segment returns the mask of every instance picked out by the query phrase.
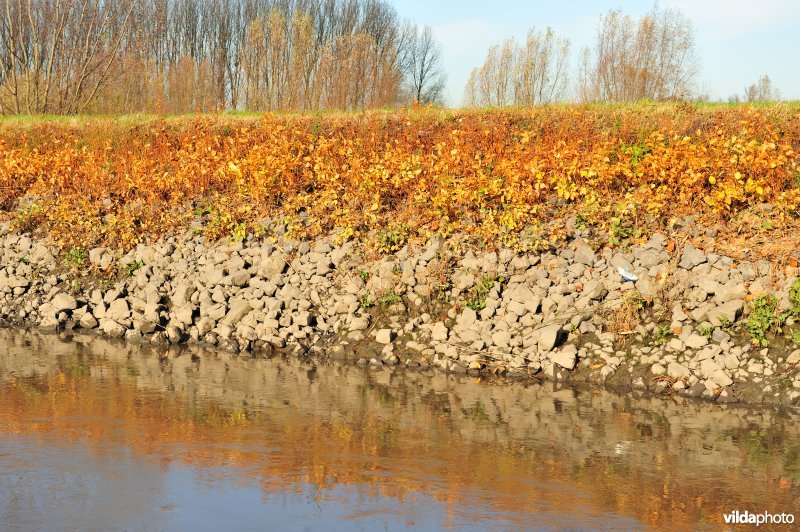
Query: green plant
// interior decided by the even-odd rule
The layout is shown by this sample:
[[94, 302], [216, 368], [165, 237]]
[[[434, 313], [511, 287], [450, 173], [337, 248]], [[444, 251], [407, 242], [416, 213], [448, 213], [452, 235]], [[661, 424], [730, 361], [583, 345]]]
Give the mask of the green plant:
[[484, 276], [479, 283], [477, 283], [473, 289], [471, 296], [465, 302], [465, 306], [477, 312], [485, 308], [486, 304], [486, 299], [491, 289], [493, 288], [495, 281], [489, 277]]
[[138, 270], [144, 266], [144, 262], [141, 260], [134, 260], [126, 264], [121, 267], [122, 273], [129, 277]]
[[28, 265], [30, 264], [30, 260], [27, 256], [23, 256], [19, 258], [19, 262], [23, 264]]
[[707, 340], [711, 341], [713, 333], [713, 327], [709, 326], [705, 326], [698, 329], [698, 333], [703, 336], [706, 337]]
[[361, 301], [361, 306], [364, 308], [370, 308], [374, 306], [375, 302], [371, 297], [370, 291], [369, 290], [362, 296]]
[[267, 226], [259, 224], [260, 225], [256, 225], [253, 231], [253, 235], [256, 240], [260, 240], [269, 234], [270, 229]]
[[365, 270], [361, 270], [358, 275], [362, 281], [366, 283], [370, 277], [370, 273], [369, 272]]
[[241, 243], [245, 240], [247, 232], [247, 226], [245, 222], [237, 222], [232, 224], [230, 232], [230, 237], [233, 242]]
[[436, 286], [436, 299], [441, 302], [447, 301], [448, 293], [452, 288], [452, 284], [445, 282], [440, 284]]
[[652, 152], [650, 147], [640, 141], [635, 143], [629, 144], [622, 143], [622, 152], [631, 156], [631, 167], [635, 169], [646, 155]]
[[581, 212], [576, 215], [575, 223], [575, 227], [582, 230], [597, 225], [597, 223], [592, 213]]
[[789, 290], [789, 299], [792, 306], [781, 315], [781, 321], [784, 322], [790, 317], [796, 320], [800, 320], [800, 277], [793, 282], [793, 283]]
[[766, 347], [769, 343], [766, 338], [767, 333], [774, 327], [777, 321], [775, 312], [777, 308], [777, 300], [774, 295], [769, 294], [760, 296], [754, 300], [751, 306], [751, 311], [746, 326], [746, 328], [753, 342], [762, 347]]
[[663, 325], [657, 327], [654, 332], [654, 343], [657, 345], [662, 345], [666, 343], [668, 337], [672, 334], [669, 325]]
[[67, 263], [75, 268], [79, 268], [84, 265], [88, 255], [85, 249], [81, 247], [75, 246], [66, 251], [64, 259]]
[[392, 305], [401, 301], [401, 298], [396, 294], [389, 290], [384, 293], [383, 295], [378, 298], [378, 302], [383, 306], [388, 306]]
[[638, 230], [633, 228], [627, 221], [615, 216], [610, 219], [609, 236], [608, 241], [611, 246], [618, 246], [626, 244], [629, 239], [633, 237], [637, 237], [642, 233]]
[[403, 228], [377, 232], [377, 248], [380, 253], [389, 254], [400, 250], [406, 242], [406, 232], [404, 228]]
[[193, 211], [195, 215], [200, 217], [205, 216], [212, 213], [212, 209], [210, 206], [206, 205], [198, 205], [196, 206], [195, 206]]
[[43, 210], [37, 204], [33, 203], [27, 207], [17, 211], [13, 220], [12, 225], [21, 232], [31, 232], [46, 219]]
[[800, 330], [799, 330], [792, 332], [791, 338], [794, 344], [800, 346]]
[[722, 329], [727, 331], [730, 330], [733, 324], [732, 320], [727, 316], [725, 315], [720, 315], [718, 318], [719, 323], [720, 321], [720, 326]]

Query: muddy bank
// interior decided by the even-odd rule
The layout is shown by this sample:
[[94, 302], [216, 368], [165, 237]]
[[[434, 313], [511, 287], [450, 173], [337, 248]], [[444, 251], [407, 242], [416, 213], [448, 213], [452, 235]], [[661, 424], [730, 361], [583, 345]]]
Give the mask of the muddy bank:
[[0, 234], [0, 314], [5, 323], [50, 331], [92, 331], [109, 337], [158, 345], [199, 344], [239, 353], [281, 350], [378, 366], [432, 367], [451, 372], [606, 384], [618, 389], [685, 395], [717, 401], [794, 405], [800, 397], [800, 352], [792, 340], [800, 310], [800, 290], [792, 267], [739, 260], [696, 248], [679, 235], [656, 235], [625, 250], [596, 250], [579, 236], [560, 248], [533, 253], [479, 252], [458, 236], [405, 247], [389, 255], [377, 255], [353, 241], [341, 244], [330, 238], [315, 241], [257, 240], [208, 242], [193, 230], [123, 253], [103, 248], [60, 252], [48, 242], [2, 227]]

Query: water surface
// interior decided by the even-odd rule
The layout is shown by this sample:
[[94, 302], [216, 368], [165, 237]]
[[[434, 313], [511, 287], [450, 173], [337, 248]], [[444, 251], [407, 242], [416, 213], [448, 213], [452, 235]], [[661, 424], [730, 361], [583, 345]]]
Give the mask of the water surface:
[[209, 351], [162, 350], [124, 345], [87, 335], [70, 340], [0, 329], [0, 529], [333, 529], [337, 530], [458, 527], [479, 529], [720, 527], [725, 511], [740, 510], [800, 513], [800, 425], [793, 414], [654, 397], [621, 396], [603, 391], [560, 389], [552, 384], [504, 385], [437, 373], [354, 367], [293, 358], [247, 359]]

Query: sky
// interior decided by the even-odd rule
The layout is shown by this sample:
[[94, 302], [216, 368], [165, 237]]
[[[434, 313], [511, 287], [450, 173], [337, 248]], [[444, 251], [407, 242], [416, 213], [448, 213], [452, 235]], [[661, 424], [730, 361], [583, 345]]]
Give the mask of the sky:
[[[800, 0], [660, 0], [659, 6], [677, 8], [691, 20], [695, 34], [698, 63], [697, 89], [715, 100], [726, 100], [733, 95], [743, 96], [745, 87], [757, 82], [762, 75], [768, 75], [784, 99], [800, 99]], [[550, 25], [558, 35], [570, 38], [572, 50], [570, 69], [573, 79], [577, 64], [577, 52], [584, 46], [592, 46], [595, 40], [597, 24], [602, 15], [615, 8], [636, 18], [652, 9], [652, 1], [616, 0], [509, 1], [505, 0], [390, 0], [401, 16], [422, 25], [429, 25], [442, 46], [443, 63], [448, 75], [446, 98], [448, 105], [457, 106], [463, 103], [464, 87], [472, 69], [483, 63], [489, 46], [511, 36], [522, 40], [531, 26], [541, 30]]]

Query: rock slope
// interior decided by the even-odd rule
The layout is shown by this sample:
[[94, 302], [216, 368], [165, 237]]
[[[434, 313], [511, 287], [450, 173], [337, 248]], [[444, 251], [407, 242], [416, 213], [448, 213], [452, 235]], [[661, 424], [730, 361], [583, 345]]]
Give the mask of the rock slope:
[[[151, 245], [140, 245], [125, 255], [105, 248], [62, 254], [46, 242], [4, 227], [0, 227], [0, 316], [6, 323], [33, 326], [50, 331], [94, 330], [109, 337], [155, 344], [199, 343], [237, 352], [276, 349], [348, 359], [361, 364], [441, 368], [447, 371], [553, 379], [571, 379], [717, 400], [794, 404], [800, 397], [800, 352], [790, 339], [798, 309], [797, 279], [768, 262], [738, 261], [687, 245], [676, 248], [674, 240], [659, 233], [624, 252], [607, 249], [597, 252], [579, 238], [561, 248], [539, 253], [477, 252], [454, 237], [404, 249], [393, 255], [373, 256], [355, 241], [337, 245], [331, 237], [311, 242], [285, 241], [208, 242], [192, 232], [169, 236]], [[754, 344], [754, 302], [774, 297], [773, 317], [782, 316], [782, 335], [774, 335], [774, 326]], [[621, 269], [637, 280], [626, 280]]]

